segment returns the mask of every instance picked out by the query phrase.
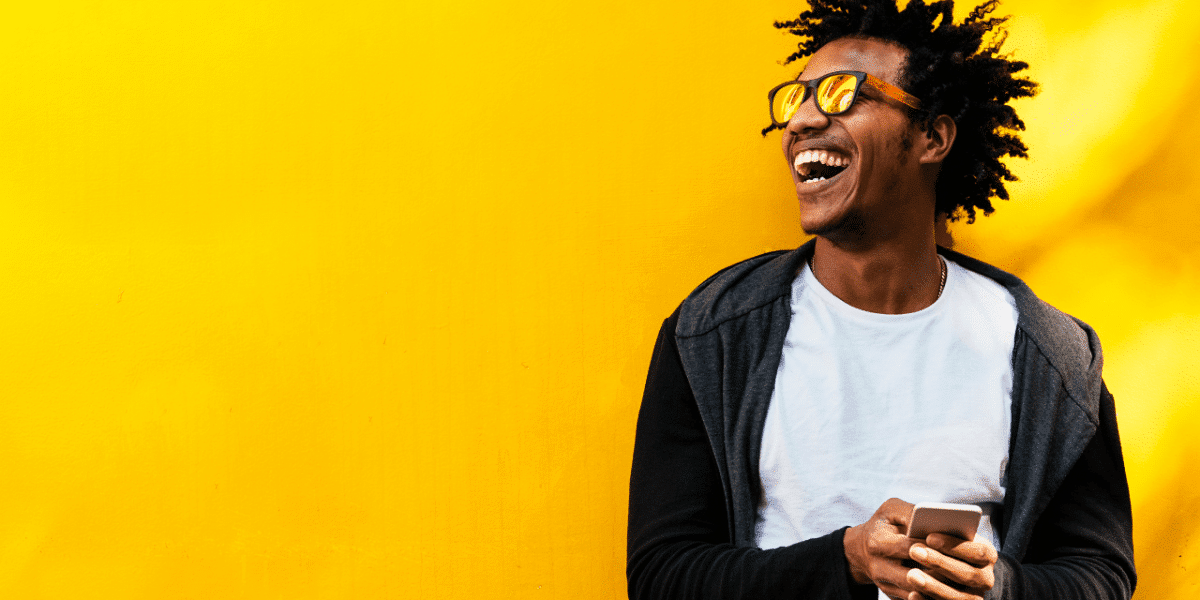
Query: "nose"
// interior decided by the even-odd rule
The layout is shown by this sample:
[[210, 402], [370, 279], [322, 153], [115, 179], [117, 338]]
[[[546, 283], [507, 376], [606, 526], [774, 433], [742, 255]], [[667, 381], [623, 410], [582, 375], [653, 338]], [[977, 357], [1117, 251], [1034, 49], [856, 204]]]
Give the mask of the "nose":
[[810, 94], [810, 97], [805, 99], [797, 109], [787, 124], [786, 128], [789, 133], [796, 134], [811, 130], [825, 128], [829, 123], [829, 117], [823, 113], [817, 108], [815, 95]]

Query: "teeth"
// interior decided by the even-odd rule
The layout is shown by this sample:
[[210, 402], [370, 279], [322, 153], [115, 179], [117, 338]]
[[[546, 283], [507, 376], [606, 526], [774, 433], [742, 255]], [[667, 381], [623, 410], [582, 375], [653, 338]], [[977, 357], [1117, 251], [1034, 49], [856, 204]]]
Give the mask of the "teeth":
[[835, 155], [831, 156], [829, 152], [824, 150], [806, 150], [797, 154], [794, 161], [794, 166], [798, 168], [803, 164], [814, 163], [818, 162], [828, 166], [845, 166], [849, 164], [849, 159]]

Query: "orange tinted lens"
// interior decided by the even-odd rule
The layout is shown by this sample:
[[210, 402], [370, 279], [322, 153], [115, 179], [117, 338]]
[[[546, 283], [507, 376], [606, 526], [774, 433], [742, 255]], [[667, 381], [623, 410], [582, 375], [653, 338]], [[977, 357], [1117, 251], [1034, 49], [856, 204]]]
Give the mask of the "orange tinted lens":
[[781, 88], [775, 95], [772, 104], [772, 114], [775, 121], [779, 123], [787, 123], [803, 102], [806, 89], [803, 85], [798, 84], [794, 84]]
[[854, 101], [857, 87], [857, 77], [847, 74], [837, 74], [826, 77], [817, 86], [816, 98], [819, 105], [827, 114], [839, 114], [848, 110]]

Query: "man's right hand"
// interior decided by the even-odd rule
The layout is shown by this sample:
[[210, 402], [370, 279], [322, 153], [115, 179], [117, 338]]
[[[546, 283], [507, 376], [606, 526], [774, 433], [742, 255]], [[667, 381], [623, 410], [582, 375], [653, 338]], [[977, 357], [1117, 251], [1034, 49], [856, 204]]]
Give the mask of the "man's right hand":
[[897, 498], [891, 498], [883, 503], [867, 522], [847, 529], [843, 539], [843, 544], [851, 575], [855, 582], [861, 584], [873, 584], [891, 598], [905, 598], [914, 590], [907, 576], [910, 568], [901, 563], [909, 558], [909, 547], [920, 541], [907, 537], [906, 532], [913, 505]]

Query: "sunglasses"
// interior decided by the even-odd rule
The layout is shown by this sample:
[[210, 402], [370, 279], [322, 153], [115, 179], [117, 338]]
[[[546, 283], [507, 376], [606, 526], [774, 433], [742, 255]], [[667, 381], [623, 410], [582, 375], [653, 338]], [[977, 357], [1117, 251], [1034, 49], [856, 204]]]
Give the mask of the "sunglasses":
[[859, 71], [835, 71], [812, 81], [795, 80], [778, 85], [768, 93], [772, 122], [777, 126], [784, 127], [800, 107], [811, 96], [815, 96], [816, 106], [821, 113], [832, 116], [841, 114], [849, 110], [858, 96], [859, 90], [865, 82], [885, 95], [914, 109], [919, 109], [921, 104], [918, 99], [899, 88], [867, 73]]

